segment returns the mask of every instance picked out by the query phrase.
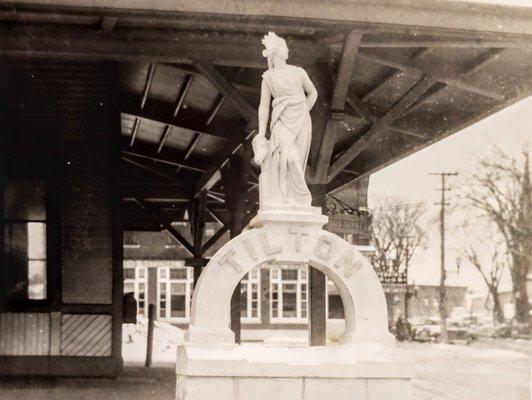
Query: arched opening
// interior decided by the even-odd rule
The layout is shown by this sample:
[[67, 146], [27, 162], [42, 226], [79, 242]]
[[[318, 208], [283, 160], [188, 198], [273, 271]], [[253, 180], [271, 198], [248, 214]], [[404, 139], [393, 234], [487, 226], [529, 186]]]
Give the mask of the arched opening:
[[[190, 327], [187, 336], [188, 342], [203, 343], [234, 343], [234, 334], [229, 328], [230, 299], [235, 287], [249, 272], [260, 266], [269, 264], [286, 265], [304, 264], [322, 271], [336, 285], [343, 306], [345, 318], [345, 331], [340, 338], [340, 343], [349, 343], [369, 341], [392, 342], [394, 338], [388, 333], [386, 304], [383, 291], [377, 276], [365, 258], [347, 242], [328, 232], [318, 229], [307, 234], [307, 240], [298, 247], [280, 246], [275, 247], [269, 238], [275, 238], [275, 243], [290, 243], [293, 239], [293, 231], [279, 229], [261, 228], [245, 232], [225, 245], [211, 260], [199, 280], [193, 297]], [[300, 318], [304, 313], [301, 309], [301, 300], [299, 305], [293, 301], [293, 293], [287, 290], [288, 300], [287, 306], [279, 302], [279, 289], [283, 284], [277, 284], [277, 302], [274, 316], [278, 317], [284, 313]], [[286, 275], [296, 276], [293, 270], [286, 268]], [[295, 291], [301, 290], [296, 283]], [[258, 249], [261, 242], [264, 249]], [[295, 286], [288, 286], [293, 292]]]

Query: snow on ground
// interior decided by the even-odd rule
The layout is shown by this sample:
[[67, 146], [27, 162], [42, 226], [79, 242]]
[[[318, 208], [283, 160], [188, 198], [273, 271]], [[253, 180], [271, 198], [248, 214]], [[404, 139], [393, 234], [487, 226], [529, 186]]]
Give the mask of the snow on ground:
[[[154, 321], [154, 327], [153, 350], [152, 358], [154, 364], [175, 364], [176, 356], [176, 349], [177, 345], [183, 342], [184, 331], [170, 324], [162, 322]], [[123, 348], [122, 348], [124, 363], [133, 365], [145, 363], [147, 343], [147, 330], [148, 320], [139, 316], [137, 324], [124, 324], [122, 332], [123, 342]]]
[[427, 344], [417, 343], [400, 343], [399, 348], [414, 362], [415, 376], [413, 383], [413, 400], [530, 400], [531, 360], [529, 355], [532, 345], [530, 341], [521, 346], [525, 352], [510, 350], [498, 345], [497, 340], [489, 343], [478, 342], [470, 346], [462, 345]]
[[[414, 362], [415, 376], [413, 383], [413, 400], [530, 400], [532, 341], [523, 340], [497, 339], [498, 340], [479, 341], [469, 345], [421, 343], [398, 343], [398, 351], [405, 359]], [[169, 324], [155, 322], [153, 362], [156, 364], [174, 367], [177, 343], [183, 343], [183, 331]], [[123, 354], [126, 365], [137, 365], [145, 361], [147, 320], [140, 320], [137, 325], [123, 325]], [[245, 344], [246, 347], [262, 347], [260, 352], [279, 351], [279, 345], [283, 344], [290, 347], [301, 347], [303, 341], [284, 338], [266, 343], [264, 347], [259, 344]]]

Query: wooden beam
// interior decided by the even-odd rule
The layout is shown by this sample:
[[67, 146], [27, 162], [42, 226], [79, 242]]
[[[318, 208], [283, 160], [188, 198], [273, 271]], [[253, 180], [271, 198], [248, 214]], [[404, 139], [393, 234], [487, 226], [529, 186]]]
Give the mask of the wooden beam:
[[[398, 69], [398, 71], [392, 73], [385, 78], [385, 80], [380, 83], [374, 88], [370, 91], [362, 98], [362, 102], [365, 102], [379, 91], [382, 90], [388, 90], [388, 85], [392, 82], [401, 79], [406, 73], [410, 73], [414, 76], [417, 76], [421, 73], [417, 69], [411, 68], [404, 69], [400, 68], [395, 68], [401, 65], [395, 65], [394, 69]], [[422, 59], [432, 51], [432, 48], [427, 48], [414, 54], [410, 63], [414, 63]], [[362, 58], [367, 57], [361, 53], [360, 56]]]
[[101, 20], [99, 33], [103, 34], [104, 35], [108, 35], [112, 33], [118, 20], [118, 16], [103, 16]]
[[248, 102], [228, 80], [216, 69], [212, 63], [204, 62], [198, 62], [194, 64], [205, 77], [210, 80], [213, 85], [233, 104], [239, 113], [252, 127], [256, 127], [258, 123], [257, 110], [248, 103]]
[[174, 119], [177, 115], [182, 106], [184, 101], [193, 81], [194, 77], [195, 76], [191, 74], [187, 74], [185, 78], [184, 82], [179, 93], [176, 101], [176, 105], [173, 114]]
[[[189, 144], [182, 159], [183, 163], [187, 160], [193, 152], [202, 137], [202, 133], [196, 133]], [[176, 170], [176, 174], [179, 172], [182, 167], [183, 166], [179, 166]]]
[[362, 100], [351, 91], [350, 92], [347, 98], [347, 102], [353, 110], [357, 112], [362, 118], [369, 122], [375, 122], [376, 117], [371, 110], [369, 110]]
[[307, 69], [310, 78], [314, 84], [318, 93], [318, 98], [311, 112], [312, 124], [312, 133], [310, 150], [309, 155], [309, 162], [311, 169], [311, 184], [322, 175], [318, 170], [318, 164], [323, 165], [327, 154], [321, 154], [323, 147], [333, 146], [337, 137], [327, 137], [326, 132], [327, 124], [331, 116], [330, 105], [331, 107], [332, 92], [334, 83], [331, 79], [331, 73], [326, 65], [322, 64], [320, 65], [315, 65]]
[[202, 137], [202, 133], [196, 133], [196, 134], [191, 141], [184, 155], [184, 160], [187, 160], [190, 156], [196, 147]]
[[122, 156], [122, 160], [140, 169], [146, 170], [147, 171], [151, 173], [165, 178], [171, 181], [177, 181], [177, 179], [173, 176], [167, 174], [157, 170], [157, 169], [150, 167], [126, 157]]
[[[327, 115], [327, 120], [323, 129], [323, 132], [319, 132], [321, 140], [320, 148], [318, 153], [313, 152], [313, 173], [312, 184], [323, 184], [327, 177], [327, 173], [333, 152], [338, 132], [343, 130], [340, 120], [344, 119], [345, 104], [350, 92], [350, 85], [352, 78], [359, 43], [362, 37], [361, 33], [352, 30], [347, 36], [344, 43], [342, 55], [336, 76], [334, 88], [332, 93], [330, 107], [325, 104], [318, 104], [319, 112]], [[318, 85], [322, 90], [326, 79], [322, 76], [318, 75], [320, 81]], [[364, 105], [362, 105], [362, 114], [366, 114]], [[317, 122], [320, 126], [321, 119]]]
[[122, 154], [129, 157], [135, 157], [148, 160], [165, 164], [197, 172], [204, 172], [206, 169], [196, 166], [182, 162], [176, 161], [169, 159], [165, 158], [161, 156], [156, 157], [139, 153], [138, 152], [122, 151]]
[[[406, 130], [396, 127], [390, 126], [389, 129], [396, 132], [400, 133], [404, 135], [410, 136], [422, 139], [427, 139], [427, 136], [422, 134], [414, 133], [416, 132]], [[405, 115], [408, 111], [408, 110], [405, 113]]]
[[359, 51], [359, 57], [376, 63], [400, 70], [401, 71], [422, 73], [430, 77], [438, 82], [457, 87], [461, 89], [500, 101], [505, 99], [504, 95], [472, 85], [463, 82], [459, 79], [460, 75], [459, 74], [444, 72], [441, 66], [432, 64], [418, 65], [411, 62], [407, 64], [403, 62], [398, 62], [371, 55], [364, 54]]
[[140, 108], [144, 108], [145, 105], [149, 95], [149, 93], [153, 79], [155, 72], [156, 67], [155, 64], [150, 64], [143, 92]]
[[165, 228], [172, 237], [174, 239], [180, 244], [193, 256], [194, 252], [194, 247], [178, 232], [175, 228], [170, 225], [169, 225]]
[[362, 34], [356, 31], [352, 31], [347, 36], [344, 43], [343, 49], [332, 98], [331, 105], [332, 112], [342, 112], [344, 109], [346, 100], [353, 74], [356, 55], [358, 51], [358, 45], [362, 39]]
[[341, 120], [332, 118], [327, 121], [321, 147], [315, 169], [313, 183], [321, 183], [326, 181], [329, 167], [335, 144], [338, 132], [343, 131], [344, 128], [341, 124]]
[[[457, 74], [463, 79], [468, 77], [476, 73], [499, 58], [504, 49], [491, 49], [476, 57], [473, 61], [467, 65], [462, 69], [461, 74]], [[406, 115], [416, 110], [426, 103], [427, 100], [435, 95], [445, 88], [444, 86], [433, 91], [421, 101], [415, 103], [403, 114]]]
[[206, 212], [217, 222], [223, 226], [227, 224], [226, 223], [223, 217], [215, 210], [209, 207], [206, 207]]
[[220, 95], [217, 101], [206, 122], [206, 125], [210, 125], [210, 124], [213, 120], [218, 112], [225, 101], [226, 97], [222, 95]]
[[[224, 65], [257, 68], [266, 68], [266, 62], [261, 53], [260, 36], [256, 34], [226, 33], [199, 31], [187, 31], [140, 28], [115, 30], [103, 40], [100, 34], [90, 25], [83, 26], [52, 24], [43, 24], [33, 25], [16, 23], [5, 27], [2, 32], [2, 45], [0, 49], [0, 55], [30, 57], [51, 57], [63, 59], [124, 61], [137, 62], [191, 64], [198, 60]], [[307, 65], [317, 62], [326, 62], [328, 57], [327, 46], [317, 44], [313, 40], [303, 39], [294, 39], [290, 44], [290, 58], [294, 64]]]
[[143, 110], [135, 103], [134, 99], [128, 96], [124, 96], [121, 105], [121, 112], [135, 117], [157, 122], [164, 125], [169, 125], [178, 130], [187, 130], [190, 134], [198, 132], [202, 134], [223, 138], [225, 139], [230, 138], [233, 131], [241, 126], [240, 122], [232, 119], [224, 118], [217, 118], [216, 124], [205, 125], [204, 121], [208, 118], [208, 114], [204, 112], [190, 108], [180, 113], [174, 118], [170, 109], [170, 103], [160, 102], [151, 100]]
[[387, 128], [396, 119], [412, 104], [437, 81], [424, 75], [395, 105], [391, 107], [387, 114], [377, 120], [359, 139], [354, 141], [341, 156], [336, 159], [329, 169], [327, 179], [328, 183], [344, 168], [349, 164], [379, 136], [381, 132]]
[[[246, 133], [244, 137], [241, 140], [235, 139], [229, 147], [228, 151], [221, 154], [214, 163], [214, 166], [203, 174], [198, 181], [195, 188], [193, 197], [196, 197], [203, 190], [209, 190], [222, 179], [221, 170], [229, 161], [233, 155], [245, 145], [249, 143], [255, 132], [254, 130]], [[243, 131], [242, 127], [239, 131]]]
[[161, 153], [162, 150], [168, 138], [169, 138], [171, 134], [172, 126], [170, 125], [166, 125], [165, 129], [161, 137], [157, 150], [157, 154]]
[[475, 38], [471, 39], [455, 40], [408, 40], [394, 41], [386, 40], [380, 41], [370, 40], [361, 42], [359, 47], [364, 48], [447, 48], [502, 48], [516, 48], [527, 49], [532, 48], [530, 41], [522, 40], [482, 40]]
[[[246, 206], [245, 201], [246, 195], [245, 186], [249, 176], [251, 152], [250, 145], [239, 150], [238, 154], [233, 157], [223, 170], [222, 173], [223, 184], [225, 192], [226, 202], [229, 214], [229, 227], [231, 239], [238, 236], [242, 231], [245, 226], [244, 222], [246, 211]], [[231, 328], [235, 333], [235, 341], [240, 344], [241, 325], [240, 320], [241, 314], [240, 291], [240, 283], [235, 288], [231, 301]]]
[[193, 238], [194, 257], [200, 258], [203, 255], [202, 250], [203, 240], [205, 228], [205, 215], [206, 197], [206, 193], [204, 192], [197, 198], [192, 200], [189, 207], [190, 213], [189, 215], [191, 231]]
[[130, 141], [129, 146], [130, 148], [133, 147], [138, 131], [140, 125], [141, 119], [142, 118], [136, 117], [135, 116], [133, 128], [132, 129]]
[[226, 225], [223, 225], [203, 246], [201, 250], [202, 257], [213, 245], [214, 245], [218, 242], [229, 229]]
[[123, 183], [123, 198], [146, 199], [153, 199], [170, 200], [178, 202], [188, 203], [190, 199], [191, 185], [189, 181], [183, 179], [179, 182], [171, 183], [132, 182], [127, 182]]

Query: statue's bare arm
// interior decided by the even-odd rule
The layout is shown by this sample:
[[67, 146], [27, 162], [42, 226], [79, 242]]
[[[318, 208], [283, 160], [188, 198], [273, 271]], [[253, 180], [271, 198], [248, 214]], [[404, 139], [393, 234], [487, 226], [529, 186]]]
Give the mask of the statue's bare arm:
[[310, 111], [313, 107], [317, 99], [318, 95], [317, 91], [314, 85], [310, 79], [307, 73], [302, 68], [301, 70], [303, 83], [303, 87], [307, 97], [308, 106]]
[[258, 129], [259, 127], [258, 136], [265, 136], [266, 134], [270, 110], [271, 97], [271, 93], [268, 85], [264, 79], [263, 79], [261, 87], [261, 96], [260, 103], [258, 111]]

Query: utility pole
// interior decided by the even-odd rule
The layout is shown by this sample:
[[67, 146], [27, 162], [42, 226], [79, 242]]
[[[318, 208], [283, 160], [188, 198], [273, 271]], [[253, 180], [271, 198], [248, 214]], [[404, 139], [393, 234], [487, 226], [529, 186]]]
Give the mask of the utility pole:
[[455, 172], [439, 172], [437, 173], [430, 173], [430, 175], [440, 176], [441, 180], [441, 187], [436, 190], [441, 191], [441, 201], [434, 204], [436, 205], [440, 205], [440, 253], [441, 257], [440, 274], [439, 303], [440, 321], [441, 333], [439, 338], [440, 342], [447, 342], [447, 321], [446, 298], [446, 288], [445, 283], [446, 279], [445, 260], [445, 207], [447, 204], [445, 198], [445, 193], [451, 189], [446, 186], [446, 177], [459, 175]]
[[410, 294], [408, 288], [408, 276], [409, 260], [411, 256], [410, 249], [410, 239], [416, 239], [416, 236], [412, 235], [399, 235], [399, 238], [406, 240], [405, 249], [405, 279], [404, 312], [404, 316], [406, 321], [408, 322], [409, 314], [409, 302]]

